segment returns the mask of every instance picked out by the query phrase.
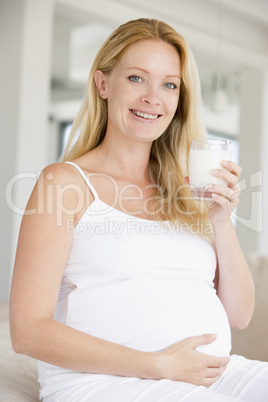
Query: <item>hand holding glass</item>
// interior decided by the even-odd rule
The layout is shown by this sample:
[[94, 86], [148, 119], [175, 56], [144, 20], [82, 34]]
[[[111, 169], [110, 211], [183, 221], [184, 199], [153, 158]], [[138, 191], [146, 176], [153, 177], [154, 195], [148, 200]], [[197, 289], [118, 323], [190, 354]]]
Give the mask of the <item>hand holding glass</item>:
[[206, 191], [206, 187], [210, 184], [215, 184], [223, 186], [228, 186], [227, 182], [221, 178], [212, 175], [212, 169], [223, 169], [222, 161], [227, 160], [233, 160], [233, 154], [232, 143], [230, 140], [218, 139], [209, 139], [202, 142], [192, 141], [191, 144], [189, 159], [189, 180], [193, 198], [201, 199], [211, 199], [212, 195], [210, 192]]

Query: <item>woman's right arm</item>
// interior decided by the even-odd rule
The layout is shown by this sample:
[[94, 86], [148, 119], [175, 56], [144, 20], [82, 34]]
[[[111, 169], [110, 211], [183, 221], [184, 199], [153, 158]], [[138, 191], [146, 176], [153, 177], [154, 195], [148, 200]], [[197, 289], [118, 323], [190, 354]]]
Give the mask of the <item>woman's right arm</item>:
[[10, 300], [10, 324], [12, 344], [15, 351], [58, 366], [82, 372], [98, 373], [152, 379], [170, 378], [174, 380], [206, 385], [215, 381], [216, 377], [223, 371], [229, 359], [208, 356], [196, 351], [195, 347], [199, 344], [209, 343], [214, 340], [208, 336], [191, 338], [173, 345], [162, 352], [153, 353], [139, 351], [94, 337], [67, 326], [53, 319], [64, 269], [68, 259], [72, 243], [73, 226], [77, 212], [78, 197], [85, 193], [86, 187], [79, 175], [74, 169], [65, 164], [55, 164], [46, 168], [41, 174], [30, 198], [21, 225], [12, 282]]
[[64, 269], [68, 259], [72, 243], [73, 225], [77, 211], [77, 205], [85, 202], [87, 188], [79, 173], [68, 164], [56, 164], [47, 167], [41, 174], [29, 200], [22, 222], [19, 237], [12, 282], [10, 300], [10, 324], [12, 344], [15, 351], [52, 364], [79, 371], [110, 374], [150, 376], [149, 365], [151, 354], [140, 352], [93, 337], [58, 322], [53, 319]]

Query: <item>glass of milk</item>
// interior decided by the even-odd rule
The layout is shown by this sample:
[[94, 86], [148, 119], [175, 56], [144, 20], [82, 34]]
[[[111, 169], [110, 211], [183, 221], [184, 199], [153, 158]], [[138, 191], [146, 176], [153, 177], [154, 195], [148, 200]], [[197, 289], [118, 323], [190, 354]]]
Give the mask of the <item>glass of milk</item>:
[[228, 184], [221, 178], [212, 175], [212, 169], [223, 169], [221, 162], [225, 160], [233, 160], [233, 148], [231, 140], [219, 139], [208, 139], [205, 141], [192, 141], [191, 144], [189, 158], [189, 180], [193, 198], [200, 199], [211, 199], [211, 192], [205, 191], [207, 185], [212, 184], [227, 186]]

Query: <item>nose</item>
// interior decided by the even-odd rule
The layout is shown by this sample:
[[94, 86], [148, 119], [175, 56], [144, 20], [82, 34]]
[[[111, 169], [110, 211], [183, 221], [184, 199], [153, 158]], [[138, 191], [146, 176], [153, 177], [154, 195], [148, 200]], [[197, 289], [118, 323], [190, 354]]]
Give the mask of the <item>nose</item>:
[[157, 88], [147, 86], [145, 91], [141, 97], [141, 101], [147, 104], [152, 105], [159, 105], [161, 104], [161, 100]]

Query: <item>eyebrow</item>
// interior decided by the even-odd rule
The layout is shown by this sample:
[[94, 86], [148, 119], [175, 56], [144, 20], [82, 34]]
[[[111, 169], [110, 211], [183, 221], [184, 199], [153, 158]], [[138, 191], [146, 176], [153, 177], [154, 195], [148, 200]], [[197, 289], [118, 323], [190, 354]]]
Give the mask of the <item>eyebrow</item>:
[[[147, 70], [140, 67], [134, 66], [130, 66], [132, 67], [128, 67], [127, 70], [133, 69], [137, 69], [144, 72], [148, 74], [149, 74], [151, 73]], [[181, 81], [181, 76], [179, 75], [167, 75], [165, 76], [169, 78], [174, 77], [179, 78]]]

